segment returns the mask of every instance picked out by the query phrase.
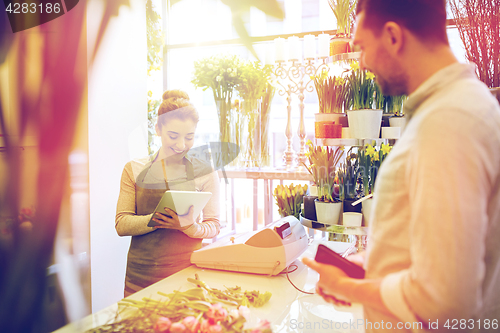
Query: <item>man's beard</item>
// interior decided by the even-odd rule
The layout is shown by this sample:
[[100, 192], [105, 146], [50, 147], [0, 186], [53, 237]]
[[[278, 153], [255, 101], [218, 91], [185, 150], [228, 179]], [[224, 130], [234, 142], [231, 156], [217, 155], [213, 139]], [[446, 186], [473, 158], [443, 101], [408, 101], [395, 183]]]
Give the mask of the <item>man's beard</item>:
[[379, 85], [381, 89], [383, 94], [387, 96], [394, 96], [407, 95], [407, 90], [408, 92], [406, 81], [401, 79], [397, 80], [392, 79], [390, 80], [391, 81], [383, 79], [379, 74], [376, 79], [377, 84]]
[[408, 89], [408, 77], [406, 73], [402, 70], [398, 62], [394, 59], [392, 59], [386, 51], [381, 48], [379, 51], [381, 55], [380, 59], [383, 63], [382, 69], [385, 69], [383, 75], [376, 73], [376, 82], [380, 87], [384, 95], [389, 96], [394, 96], [407, 95]]

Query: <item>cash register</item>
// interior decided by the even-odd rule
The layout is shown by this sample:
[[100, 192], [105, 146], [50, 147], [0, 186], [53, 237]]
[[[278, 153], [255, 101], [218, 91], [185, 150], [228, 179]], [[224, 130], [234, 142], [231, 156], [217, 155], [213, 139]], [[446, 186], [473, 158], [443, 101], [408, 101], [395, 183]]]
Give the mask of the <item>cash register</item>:
[[306, 249], [308, 245], [308, 238], [304, 228], [300, 222], [293, 216], [288, 216], [272, 223], [260, 230], [243, 233], [234, 235], [206, 246], [199, 250], [193, 252], [190, 262], [199, 267], [231, 271], [271, 275], [277, 275], [287, 267], [301, 255]]

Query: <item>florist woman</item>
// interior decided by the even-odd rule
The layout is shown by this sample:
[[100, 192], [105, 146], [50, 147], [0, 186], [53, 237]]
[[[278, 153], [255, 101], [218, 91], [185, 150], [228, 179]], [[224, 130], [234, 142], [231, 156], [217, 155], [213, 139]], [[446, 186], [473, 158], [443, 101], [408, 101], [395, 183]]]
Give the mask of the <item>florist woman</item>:
[[[118, 236], [132, 236], [128, 255], [125, 282], [125, 297], [142, 289], [189, 266], [191, 253], [200, 248], [202, 239], [215, 237], [219, 232], [219, 179], [217, 174], [208, 163], [188, 154], [189, 149], [193, 146], [194, 137], [199, 117], [187, 94], [177, 90], [164, 92], [163, 100], [158, 110], [158, 119], [155, 132], [161, 137], [162, 147], [151, 159], [133, 160], [125, 165], [122, 175], [115, 225]], [[153, 213], [165, 190], [211, 192], [212, 196], [203, 210], [203, 219], [200, 223], [200, 217], [193, 216], [191, 207], [186, 215], [178, 215], [166, 207], [164, 212]], [[149, 228], [148, 223], [152, 218], [159, 226]]]

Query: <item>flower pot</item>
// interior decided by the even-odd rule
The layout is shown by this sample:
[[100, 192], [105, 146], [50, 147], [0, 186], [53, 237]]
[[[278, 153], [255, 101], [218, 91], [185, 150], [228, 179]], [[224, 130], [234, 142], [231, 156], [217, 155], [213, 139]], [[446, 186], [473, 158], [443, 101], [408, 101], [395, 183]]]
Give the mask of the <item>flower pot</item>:
[[390, 125], [390, 118], [393, 117], [393, 114], [383, 114], [382, 117], [382, 122], [381, 126], [384, 127], [389, 127]]
[[327, 122], [315, 122], [315, 138], [325, 138], [326, 136], [325, 130], [326, 131], [324, 124]]
[[382, 116], [382, 110], [374, 110], [368, 109], [366, 110], [357, 110], [347, 111], [348, 118], [351, 137], [358, 139], [366, 139], [364, 138], [372, 139], [379, 138]]
[[406, 117], [402, 116], [404, 117], [391, 117], [389, 120], [391, 128], [392, 127], [400, 127], [400, 134], [402, 134], [405, 128], [406, 124]]
[[343, 113], [315, 113], [315, 122], [334, 122], [337, 124], [341, 123], [339, 119], [346, 115]]
[[338, 126], [332, 126], [333, 124], [337, 125], [341, 123], [341, 118], [345, 117], [345, 114], [341, 113], [315, 113], [315, 138], [341, 138], [341, 129], [338, 129]]
[[369, 226], [370, 219], [371, 215], [371, 211], [373, 200], [373, 198], [369, 199], [368, 199], [362, 202], [362, 206], [363, 222], [363, 226]]
[[339, 223], [340, 214], [342, 209], [342, 202], [332, 202], [328, 203], [320, 201], [316, 198], [315, 203], [317, 221], [320, 223], [332, 225]]
[[304, 217], [310, 220], [316, 221], [317, 219], [315, 204], [315, 200], [317, 199], [317, 196], [310, 195], [308, 196], [304, 196], [303, 199], [303, 203], [304, 207], [303, 214]]
[[317, 198], [318, 194], [317, 185], [313, 185], [309, 186], [309, 195], [312, 196], [316, 196]]
[[350, 129], [349, 127], [342, 127], [342, 131], [341, 136], [343, 138], [351, 138]]
[[324, 138], [341, 138], [342, 136], [342, 127], [340, 124], [325, 122], [323, 122], [324, 130], [325, 131], [324, 134], [325, 134]]
[[334, 55], [346, 53], [351, 52], [350, 42], [351, 40], [350, 38], [346, 38], [342, 37], [341, 38], [337, 37], [333, 37], [330, 41], [330, 56], [334, 56]]
[[400, 138], [400, 134], [401, 128], [399, 127], [382, 127], [382, 133], [381, 137], [383, 138], [392, 139], [398, 139]]
[[362, 224], [362, 220], [363, 216], [361, 213], [353, 212], [344, 212], [343, 215], [343, 224], [344, 226], [355, 227], [360, 227]]
[[343, 202], [343, 211], [346, 212], [354, 212], [361, 213], [362, 205], [360, 204], [355, 205], [357, 206], [352, 206], [352, 203], [358, 200], [359, 199], [355, 199], [346, 198]]

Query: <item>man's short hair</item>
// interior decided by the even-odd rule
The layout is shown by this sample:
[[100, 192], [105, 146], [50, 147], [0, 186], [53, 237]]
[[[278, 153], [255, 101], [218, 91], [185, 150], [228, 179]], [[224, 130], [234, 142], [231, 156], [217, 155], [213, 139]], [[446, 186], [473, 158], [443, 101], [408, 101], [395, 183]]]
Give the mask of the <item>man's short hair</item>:
[[364, 21], [366, 26], [376, 34], [380, 32], [385, 23], [391, 21], [403, 26], [410, 31], [421, 40], [426, 40], [430, 42], [439, 42], [448, 44], [448, 40], [446, 32], [446, 0], [358, 0], [356, 13], [364, 12], [365, 17]]

